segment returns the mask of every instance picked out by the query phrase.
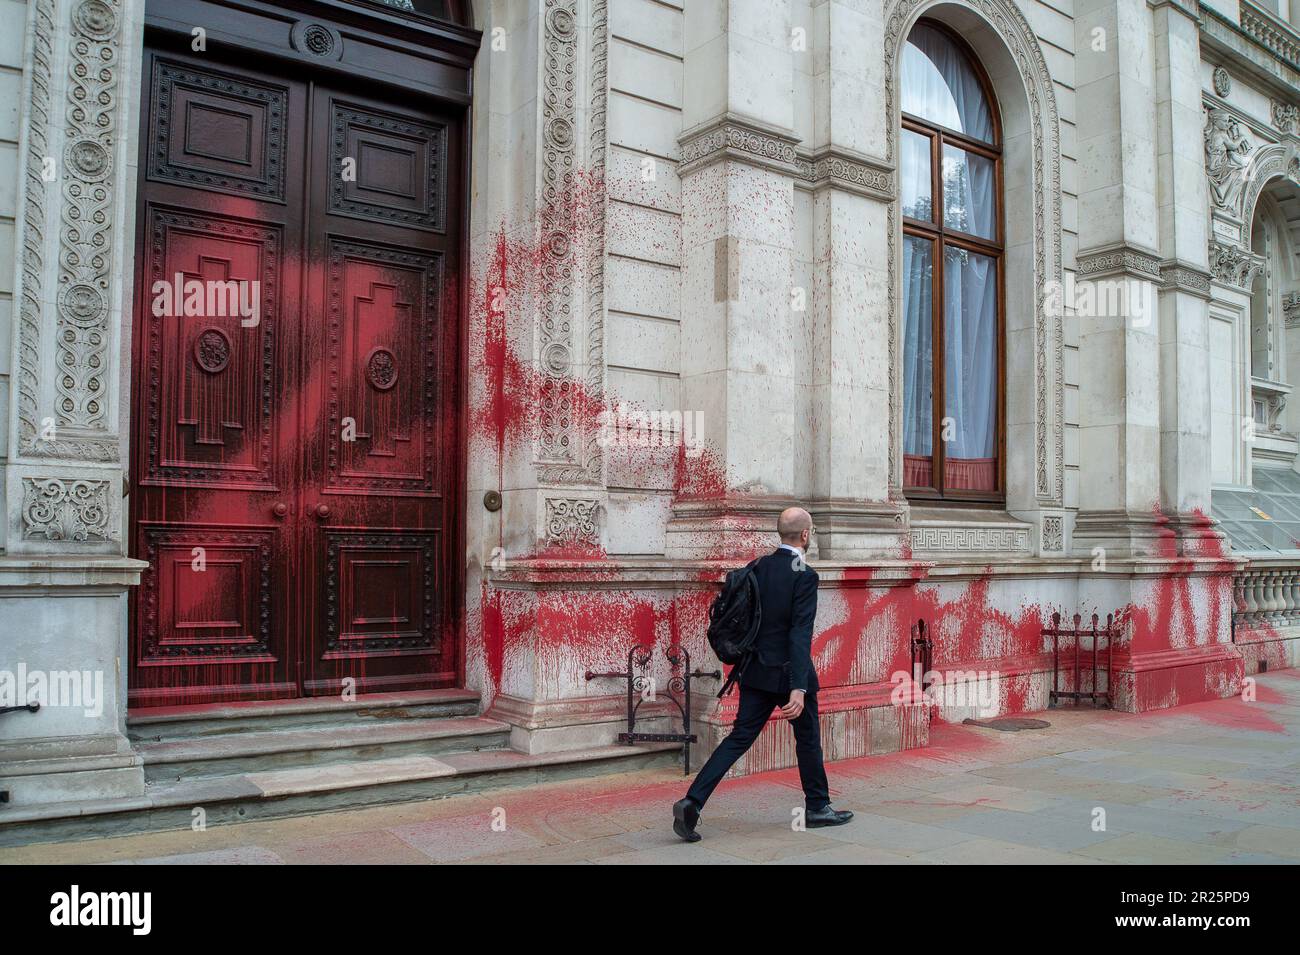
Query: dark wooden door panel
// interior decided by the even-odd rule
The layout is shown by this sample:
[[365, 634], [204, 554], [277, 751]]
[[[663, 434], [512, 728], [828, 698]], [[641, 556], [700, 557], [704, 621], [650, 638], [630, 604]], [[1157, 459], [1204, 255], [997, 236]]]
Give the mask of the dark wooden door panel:
[[303, 219], [301, 195], [284, 186], [303, 177], [302, 151], [285, 145], [306, 135], [308, 87], [171, 52], [150, 51], [145, 56], [141, 144], [134, 347], [133, 487], [131, 497], [134, 554], [150, 562], [133, 600], [133, 664], [128, 687], [132, 706], [171, 705], [299, 695], [294, 559], [298, 549], [297, 357], [300, 350]]
[[457, 519], [458, 495], [451, 489], [458, 450], [458, 338], [453, 280], [460, 217], [449, 215], [448, 195], [459, 195], [459, 128], [452, 119], [426, 107], [410, 107], [317, 85], [312, 100], [314, 156], [328, 157], [320, 193], [309, 201], [309, 258], [323, 266], [308, 275], [308, 314], [317, 317], [305, 330], [304, 355], [311, 369], [304, 408], [306, 512], [316, 525], [303, 531], [304, 565], [315, 568], [321, 590], [308, 631], [306, 692], [333, 693], [346, 685], [370, 692], [451, 685], [458, 679], [452, 620], [455, 545], [449, 522]]

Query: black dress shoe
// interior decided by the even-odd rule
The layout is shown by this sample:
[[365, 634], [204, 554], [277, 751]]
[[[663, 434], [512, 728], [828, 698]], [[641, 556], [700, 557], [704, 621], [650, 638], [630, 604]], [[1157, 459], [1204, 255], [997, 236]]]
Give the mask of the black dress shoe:
[[676, 802], [673, 807], [673, 814], [674, 818], [673, 827], [677, 835], [687, 842], [697, 842], [701, 840], [701, 836], [695, 829], [699, 819], [699, 807], [688, 797]]
[[855, 814], [851, 811], [840, 811], [834, 809], [829, 805], [820, 810], [807, 810], [805, 814], [805, 827], [810, 828], [837, 826], [849, 823]]

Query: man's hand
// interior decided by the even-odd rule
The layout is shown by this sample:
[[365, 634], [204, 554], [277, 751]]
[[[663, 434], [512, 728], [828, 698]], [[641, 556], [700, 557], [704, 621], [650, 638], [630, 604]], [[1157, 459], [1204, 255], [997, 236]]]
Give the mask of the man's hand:
[[802, 712], [804, 708], [805, 690], [792, 690], [790, 696], [789, 700], [781, 709], [782, 714], [788, 719], [792, 720], [798, 717]]

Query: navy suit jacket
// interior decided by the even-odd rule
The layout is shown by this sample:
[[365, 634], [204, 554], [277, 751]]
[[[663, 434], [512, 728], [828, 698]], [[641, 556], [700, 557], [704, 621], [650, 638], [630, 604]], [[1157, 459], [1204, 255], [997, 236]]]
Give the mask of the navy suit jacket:
[[756, 657], [750, 659], [740, 677], [740, 683], [783, 695], [797, 688], [813, 693], [820, 687], [810, 654], [817, 600], [818, 574], [792, 551], [779, 547], [775, 552], [758, 560], [754, 569], [758, 583], [761, 607], [761, 626], [755, 643]]

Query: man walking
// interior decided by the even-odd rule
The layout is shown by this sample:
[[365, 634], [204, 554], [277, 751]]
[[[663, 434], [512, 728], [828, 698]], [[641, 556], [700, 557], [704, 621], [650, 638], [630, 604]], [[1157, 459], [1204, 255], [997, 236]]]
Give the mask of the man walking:
[[819, 685], [810, 653], [816, 607], [818, 574], [804, 562], [812, 531], [811, 516], [798, 507], [785, 509], [778, 518], [779, 548], [755, 563], [754, 571], [760, 590], [761, 622], [752, 657], [741, 666], [739, 707], [732, 730], [701, 769], [685, 797], [673, 805], [674, 831], [688, 843], [701, 840], [695, 828], [705, 803], [725, 774], [756, 740], [775, 707], [790, 721], [796, 740], [796, 754], [805, 800], [805, 823], [808, 828], [841, 825], [852, 819], [854, 813], [831, 808], [821, 746], [816, 697]]

